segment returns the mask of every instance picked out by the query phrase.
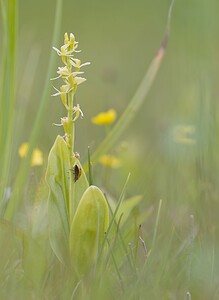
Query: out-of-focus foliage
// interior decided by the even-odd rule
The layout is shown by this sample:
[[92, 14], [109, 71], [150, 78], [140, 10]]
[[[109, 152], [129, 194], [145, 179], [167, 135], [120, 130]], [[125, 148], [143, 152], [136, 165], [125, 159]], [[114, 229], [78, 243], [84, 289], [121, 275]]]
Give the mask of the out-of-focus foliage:
[[[75, 284], [69, 274], [45, 245], [46, 222], [45, 205], [47, 191], [35, 193], [46, 167], [34, 171], [26, 185], [22, 210], [18, 210], [14, 222], [20, 225], [15, 227], [5, 221], [0, 223], [2, 254], [0, 262], [1, 299], [12, 299], [16, 293], [16, 299], [30, 299], [34, 296], [40, 299], [68, 299], [70, 294], [73, 299], [83, 295], [83, 299], [132, 299], [146, 297], [150, 299], [218, 299], [219, 228], [218, 219], [219, 204], [218, 173], [219, 166], [218, 81], [219, 75], [218, 52], [218, 41], [219, 25], [218, 20], [219, 2], [215, 0], [178, 0], [175, 4], [171, 22], [171, 33], [166, 55], [159, 74], [147, 100], [112, 154], [118, 155], [121, 163], [120, 168], [112, 170], [100, 165], [94, 165], [94, 182], [112, 192], [112, 199], [117, 199], [124, 179], [131, 172], [126, 198], [130, 199], [126, 206], [132, 208], [132, 202], [140, 202], [136, 212], [134, 208], [126, 215], [119, 211], [113, 231], [114, 236], [110, 243], [105, 269], [90, 281], [92, 285]], [[81, 59], [92, 63], [86, 74], [87, 81], [81, 89], [77, 96], [86, 118], [78, 122], [77, 132], [76, 151], [80, 152], [82, 163], [86, 160], [88, 144], [94, 150], [105, 135], [104, 128], [93, 125], [89, 120], [99, 112], [114, 107], [119, 118], [135, 91], [146, 69], [159, 46], [165, 30], [167, 14], [170, 2], [161, 0], [109, 1], [93, 0], [75, 1], [65, 0], [61, 32], [72, 31], [80, 38], [80, 47], [87, 50], [79, 54]], [[54, 1], [24, 1], [19, 1], [19, 25], [17, 51], [17, 80], [15, 113], [16, 117], [16, 132], [12, 157], [14, 170], [12, 177], [16, 177], [16, 170], [19, 163], [18, 148], [31, 134], [31, 124], [38, 108], [38, 102], [45, 79], [50, 48], [54, 14]], [[43, 150], [46, 158], [55, 136], [61, 132], [51, 124], [63, 115], [60, 102], [51, 97], [50, 102], [53, 107], [43, 122], [38, 147]], [[135, 229], [135, 212], [147, 219], [140, 232], [136, 232], [134, 236], [143, 238], [139, 242], [131, 241], [130, 247], [123, 247], [117, 228], [123, 227], [125, 233], [130, 223]], [[163, 199], [158, 226], [155, 226], [158, 202]], [[5, 203], [10, 198], [11, 188], [7, 187], [4, 194]], [[37, 226], [31, 225], [35, 218], [42, 221], [36, 222]], [[132, 195], [143, 195], [141, 201]], [[125, 262], [117, 261], [118, 257], [126, 258]], [[0, 41], [2, 45], [2, 28], [0, 26]], [[24, 248], [25, 261], [20, 260]], [[157, 227], [156, 239], [152, 238]], [[153, 240], [155, 244], [150, 252]]]

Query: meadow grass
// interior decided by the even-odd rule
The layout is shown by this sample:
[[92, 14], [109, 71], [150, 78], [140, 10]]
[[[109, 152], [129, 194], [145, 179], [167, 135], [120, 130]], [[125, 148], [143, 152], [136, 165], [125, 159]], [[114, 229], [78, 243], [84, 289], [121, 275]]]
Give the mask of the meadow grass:
[[[33, 122], [29, 141], [29, 151], [26, 158], [22, 160], [15, 174], [13, 169], [15, 129], [16, 76], [17, 14], [18, 4], [15, 0], [7, 1], [1, 0], [2, 22], [4, 30], [2, 48], [1, 67], [0, 154], [0, 193], [1, 197], [0, 242], [1, 247], [0, 266], [0, 299], [153, 299], [218, 299], [219, 291], [218, 254], [218, 144], [218, 134], [217, 107], [211, 93], [211, 84], [205, 80], [203, 84], [198, 84], [198, 92], [194, 94], [196, 98], [192, 108], [191, 124], [174, 124], [166, 136], [165, 143], [161, 145], [157, 163], [159, 167], [147, 160], [142, 166], [140, 177], [144, 177], [142, 189], [150, 200], [144, 205], [133, 189], [134, 199], [127, 196], [132, 176], [138, 182], [136, 171], [130, 170], [132, 174], [124, 182], [120, 182], [120, 195], [115, 196], [110, 189], [105, 191], [110, 214], [110, 221], [95, 265], [91, 272], [82, 278], [76, 277], [66, 256], [67, 263], [60, 262], [49, 241], [48, 224], [52, 218], [56, 221], [57, 215], [47, 217], [48, 188], [43, 177], [35, 184], [30, 165], [31, 154], [39, 138], [42, 122], [49, 110], [50, 78], [54, 76], [55, 65], [55, 53], [51, 54], [45, 86], [40, 98], [39, 109]], [[94, 153], [83, 163], [92, 178], [89, 160], [96, 163], [99, 157], [114, 148], [140, 109], [156, 76], [165, 52], [170, 20], [170, 14], [165, 38], [151, 64], [136, 93], [120, 118]], [[62, 17], [62, 0], [57, 0], [53, 36], [50, 47], [57, 45], [60, 34], [60, 25]], [[157, 181], [149, 187], [148, 180], [154, 172], [158, 172]], [[100, 183], [95, 172], [93, 180]]]

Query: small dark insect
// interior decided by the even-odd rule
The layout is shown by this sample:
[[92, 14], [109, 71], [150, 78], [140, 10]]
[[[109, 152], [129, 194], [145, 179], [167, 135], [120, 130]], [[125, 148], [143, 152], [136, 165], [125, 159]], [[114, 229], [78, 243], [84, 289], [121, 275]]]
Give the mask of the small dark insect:
[[76, 163], [73, 167], [72, 171], [74, 175], [74, 182], [75, 182], [80, 178], [82, 171], [80, 167], [80, 165], [79, 167]]

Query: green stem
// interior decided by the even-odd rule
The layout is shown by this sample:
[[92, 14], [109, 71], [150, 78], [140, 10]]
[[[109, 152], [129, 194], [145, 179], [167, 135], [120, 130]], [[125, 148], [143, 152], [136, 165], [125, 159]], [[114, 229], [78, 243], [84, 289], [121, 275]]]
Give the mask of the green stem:
[[156, 220], [154, 232], [153, 237], [151, 249], [151, 252], [154, 248], [157, 237], [158, 226], [160, 218], [162, 203], [162, 199], [160, 199], [159, 204], [157, 215]]
[[[69, 132], [68, 131], [69, 145], [69, 159], [70, 169], [74, 168], [73, 167], [74, 161], [74, 154], [73, 156], [74, 150], [74, 144], [75, 132], [75, 128], [73, 118], [73, 116], [74, 90], [70, 92], [69, 91], [68, 99], [69, 97], [69, 101], [68, 120], [69, 124], [68, 128]], [[75, 211], [74, 194], [74, 174], [72, 170], [70, 173], [69, 192], [69, 223], [70, 227], [71, 225]]]
[[0, 180], [2, 188], [0, 192], [0, 199], [3, 199], [3, 195], [6, 187], [11, 185], [11, 175], [12, 157], [14, 128], [15, 110], [14, 111], [16, 97], [15, 96], [15, 88], [16, 82], [15, 78], [16, 68], [16, 51], [17, 29], [17, 0], [11, 0], [9, 1], [1, 1], [1, 12], [3, 20], [3, 33], [2, 66], [1, 74], [0, 91], [0, 104], [1, 108], [0, 117], [0, 166], [1, 164], [0, 173]]
[[[13, 186], [13, 192], [10, 201], [9, 201], [5, 211], [4, 218], [10, 220], [12, 219], [20, 202], [22, 199], [21, 195], [27, 178], [30, 165], [31, 154], [33, 149], [36, 144], [37, 140], [42, 129], [43, 122], [50, 99], [49, 94], [50, 96], [50, 85], [48, 84], [49, 80], [52, 76], [55, 63], [54, 63], [56, 58], [55, 53], [51, 54], [49, 63], [45, 84], [42, 95], [37, 114], [29, 141], [29, 150], [26, 159], [23, 159], [18, 171], [15, 182]], [[54, 28], [53, 32], [52, 45], [56, 45], [59, 35], [61, 26], [62, 4], [62, 0], [56, 0], [56, 6]]]

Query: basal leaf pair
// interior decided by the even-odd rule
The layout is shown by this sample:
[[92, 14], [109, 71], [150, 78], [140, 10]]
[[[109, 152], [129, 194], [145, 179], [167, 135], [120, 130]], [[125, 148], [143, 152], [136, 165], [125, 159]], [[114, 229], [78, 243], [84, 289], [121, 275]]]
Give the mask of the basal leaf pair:
[[[74, 196], [73, 200], [75, 204], [75, 213], [72, 220], [70, 216], [69, 193], [69, 186], [71, 167], [69, 164], [69, 153], [67, 145], [64, 139], [60, 136], [58, 136], [49, 154], [48, 165], [46, 175], [46, 179], [49, 186], [48, 216], [49, 220], [49, 235], [51, 247], [59, 260], [67, 266], [71, 263], [73, 268], [78, 276], [83, 276], [94, 266], [106, 231], [109, 223], [109, 218], [108, 207], [104, 195], [98, 187], [94, 186], [88, 186], [88, 182], [85, 174], [83, 170], [79, 179], [74, 184]], [[81, 167], [79, 160], [75, 156], [74, 163]]]

